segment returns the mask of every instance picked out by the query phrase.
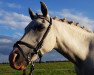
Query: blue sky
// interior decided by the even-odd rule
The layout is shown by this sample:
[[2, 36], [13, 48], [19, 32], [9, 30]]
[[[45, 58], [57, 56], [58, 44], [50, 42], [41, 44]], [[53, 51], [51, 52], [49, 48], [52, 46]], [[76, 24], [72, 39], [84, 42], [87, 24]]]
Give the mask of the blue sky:
[[[54, 0], [56, 1], [50, 0], [0, 0], [0, 8], [1, 12], [0, 12], [2, 15], [0, 17], [1, 20], [0, 25], [0, 35], [6, 35], [10, 36], [13, 35], [14, 37], [15, 33], [14, 35], [15, 31], [17, 35], [17, 33], [20, 35], [24, 34], [22, 33], [24, 32], [23, 29], [30, 21], [28, 13], [28, 8], [31, 7], [34, 12], [38, 12], [40, 9], [40, 3], [38, 2], [42, 1], [45, 2], [48, 7], [49, 11], [49, 14], [53, 16], [55, 16], [64, 17], [65, 13], [63, 16], [63, 13], [67, 12], [67, 15], [69, 12], [72, 16], [74, 13], [76, 17], [77, 16], [80, 15], [89, 19], [92, 20], [94, 19], [94, 13], [93, 15], [94, 11], [93, 7], [94, 1], [92, 0], [86, 0], [88, 1], [84, 0]], [[10, 17], [10, 19], [8, 22], [8, 18], [6, 17]], [[14, 23], [9, 23], [9, 22], [13, 22]], [[18, 26], [15, 25], [19, 24], [18, 25]], [[4, 22], [1, 21], [3, 20]], [[23, 23], [23, 27], [22, 25]], [[19, 27], [20, 25], [20, 29]], [[22, 34], [20, 34], [21, 32]], [[17, 16], [19, 17], [16, 17]]]
[[[24, 29], [28, 24], [31, 20], [28, 13], [28, 8], [31, 7], [31, 9], [35, 12], [39, 13], [40, 11], [40, 1], [41, 1], [45, 2], [47, 6], [49, 11], [49, 15], [52, 16], [58, 16], [59, 18], [63, 18], [65, 17], [70, 20], [72, 20], [76, 22], [79, 22], [81, 26], [85, 26], [87, 28], [92, 31], [94, 31], [94, 7], [93, 9], [94, 5], [94, 0], [0, 0], [0, 55], [7, 56], [4, 54], [4, 50], [6, 50], [6, 48], [10, 48], [8, 50], [12, 51], [10, 49], [12, 48], [12, 44], [19, 39], [23, 35], [24, 31]], [[10, 47], [9, 43], [10, 45], [10, 40], [12, 42]], [[5, 45], [5, 47], [1, 47], [3, 46], [1, 44]], [[6, 46], [8, 46], [9, 44], [9, 47]], [[11, 38], [13, 39], [10, 39]]]

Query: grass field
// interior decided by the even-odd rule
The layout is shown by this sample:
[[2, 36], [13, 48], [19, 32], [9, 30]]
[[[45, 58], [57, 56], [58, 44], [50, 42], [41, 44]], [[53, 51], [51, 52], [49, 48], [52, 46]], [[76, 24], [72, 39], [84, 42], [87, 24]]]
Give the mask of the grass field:
[[[42, 63], [38, 64], [40, 63], [35, 63], [35, 69], [33, 75], [76, 75], [75, 72], [73, 64], [70, 62], [51, 62], [49, 63]], [[0, 64], [0, 75], [22, 75], [22, 71], [18, 71], [13, 69], [8, 65], [10, 64]], [[29, 69], [27, 71], [27, 75], [28, 75]], [[29, 67], [29, 66], [28, 65], [28, 67]]]

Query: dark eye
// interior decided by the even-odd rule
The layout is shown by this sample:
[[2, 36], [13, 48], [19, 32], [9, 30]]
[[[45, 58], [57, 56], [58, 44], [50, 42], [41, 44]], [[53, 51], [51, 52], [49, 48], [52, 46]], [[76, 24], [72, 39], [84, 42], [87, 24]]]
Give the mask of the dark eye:
[[38, 31], [42, 31], [45, 27], [42, 25], [37, 25], [37, 29]]

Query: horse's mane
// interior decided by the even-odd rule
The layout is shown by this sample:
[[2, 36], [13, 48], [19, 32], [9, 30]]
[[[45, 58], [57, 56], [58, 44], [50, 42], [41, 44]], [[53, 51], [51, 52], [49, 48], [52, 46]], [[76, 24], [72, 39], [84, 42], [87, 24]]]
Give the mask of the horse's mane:
[[53, 17], [54, 20], [56, 20], [67, 23], [70, 25], [74, 25], [90, 33], [94, 33], [94, 32], [91, 31], [83, 26], [80, 26], [79, 23], [75, 23], [77, 22], [67, 20], [66, 18], [60, 19], [56, 17]]
[[[57, 17], [53, 17], [53, 19], [59, 21], [67, 23], [70, 25], [74, 25], [90, 33], [94, 33], [93, 31], [91, 31], [85, 27], [80, 25], [78, 24], [80, 23], [75, 23], [77, 22], [67, 20], [66, 18], [60, 19]], [[41, 18], [39, 17], [44, 18], [43, 15], [39, 14], [36, 13], [36, 18]]]

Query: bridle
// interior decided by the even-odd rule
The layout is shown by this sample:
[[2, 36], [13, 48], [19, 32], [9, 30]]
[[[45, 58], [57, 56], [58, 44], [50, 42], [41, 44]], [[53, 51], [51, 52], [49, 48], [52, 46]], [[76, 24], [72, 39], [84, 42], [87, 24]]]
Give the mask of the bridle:
[[[35, 48], [29, 44], [25, 42], [21, 41], [17, 41], [14, 45], [13, 47], [17, 47], [18, 48], [25, 59], [25, 60], [27, 63], [28, 65], [31, 61], [32, 63], [31, 59], [32, 58], [31, 55], [32, 53], [29, 53], [26, 57], [26, 55], [22, 49], [19, 45], [24, 45], [29, 48], [32, 49], [33, 49], [33, 55], [35, 54], [39, 54], [38, 55], [40, 59], [39, 63], [40, 62], [41, 62], [42, 53], [41, 53], [40, 49], [42, 48], [44, 40], [49, 32], [49, 31], [51, 28], [52, 22], [52, 18], [50, 16], [50, 21], [47, 19], [43, 17], [39, 17], [39, 18], [44, 19], [49, 22], [49, 27], [48, 25], [47, 29], [44, 34], [41, 40], [37, 45]], [[33, 72], [31, 71], [30, 71], [31, 73]], [[33, 65], [34, 64], [32, 64], [32, 65]], [[33, 68], [34, 68], [34, 67], [33, 66]], [[31, 74], [30, 73], [30, 75], [31, 75]]]

